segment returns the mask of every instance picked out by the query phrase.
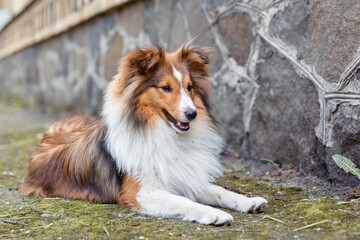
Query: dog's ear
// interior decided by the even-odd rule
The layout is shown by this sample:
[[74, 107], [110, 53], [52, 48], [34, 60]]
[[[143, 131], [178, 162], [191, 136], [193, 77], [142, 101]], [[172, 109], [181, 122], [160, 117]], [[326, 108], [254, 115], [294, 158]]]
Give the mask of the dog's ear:
[[186, 45], [183, 45], [180, 52], [180, 56], [183, 61], [187, 64], [189, 71], [189, 72], [196, 73], [200, 74], [201, 76], [205, 77], [209, 75], [209, 70], [208, 66], [210, 55], [211, 51], [212, 53], [212, 48], [196, 47], [190, 47]]
[[138, 74], [145, 75], [152, 72], [163, 58], [164, 58], [164, 50], [162, 46], [158, 45], [156, 48], [152, 47], [137, 49], [129, 53], [127, 57], [128, 62], [130, 65], [131, 70]]
[[179, 51], [179, 55], [181, 59], [187, 66], [192, 82], [193, 82], [194, 90], [201, 99], [206, 108], [210, 108], [210, 102], [209, 98], [211, 93], [211, 87], [210, 83], [207, 79], [210, 73], [208, 64], [210, 55], [213, 49], [211, 48], [189, 47], [188, 45], [184, 45]]

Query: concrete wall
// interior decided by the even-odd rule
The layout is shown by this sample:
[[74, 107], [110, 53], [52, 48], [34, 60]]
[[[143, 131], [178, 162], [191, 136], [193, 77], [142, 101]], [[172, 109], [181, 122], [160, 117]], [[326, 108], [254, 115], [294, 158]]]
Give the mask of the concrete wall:
[[337, 183], [355, 186], [360, 183], [358, 179], [338, 168], [330, 157], [335, 153], [349, 157], [360, 167], [360, 70], [360, 2], [356, 0], [282, 0], [246, 0], [242, 1], [214, 0], [203, 1], [197, 0], [157, 0], [153, 1], [137, 1], [92, 20], [56, 37], [21, 51], [0, 61], [0, 91], [2, 101], [18, 101], [46, 112], [70, 111], [97, 114], [101, 106], [103, 89], [115, 73], [119, 58], [130, 50], [158, 41], [162, 42], [168, 52], [175, 50], [185, 41], [197, 36], [194, 45], [213, 46], [215, 50], [211, 61], [213, 92], [213, 114], [219, 122], [220, 127], [228, 143], [228, 148], [239, 152], [241, 156], [251, 159], [268, 158], [289, 166], [297, 167], [302, 173], [313, 173]]

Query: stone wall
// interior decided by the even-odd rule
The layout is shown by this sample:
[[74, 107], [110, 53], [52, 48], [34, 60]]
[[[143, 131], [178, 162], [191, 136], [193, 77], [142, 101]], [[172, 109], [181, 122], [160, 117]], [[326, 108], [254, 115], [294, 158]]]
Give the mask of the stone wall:
[[156, 0], [152, 1], [135, 1], [76, 27], [69, 31], [16, 53], [0, 61], [0, 91], [2, 101], [18, 101], [46, 112], [68, 111], [95, 114], [100, 111], [103, 89], [115, 73], [119, 58], [132, 49], [160, 41], [168, 51], [176, 50], [182, 43], [196, 37], [194, 45], [215, 47], [211, 63], [213, 91], [213, 113], [228, 143], [228, 148], [239, 152], [241, 156], [250, 159], [268, 158], [287, 166], [297, 167], [302, 173], [313, 173], [337, 183], [355, 186], [360, 183], [358, 179], [338, 168], [330, 157], [335, 153], [349, 157], [360, 167], [360, 42], [360, 2], [356, 0], [247, 0], [241, 1], [219, 0]]

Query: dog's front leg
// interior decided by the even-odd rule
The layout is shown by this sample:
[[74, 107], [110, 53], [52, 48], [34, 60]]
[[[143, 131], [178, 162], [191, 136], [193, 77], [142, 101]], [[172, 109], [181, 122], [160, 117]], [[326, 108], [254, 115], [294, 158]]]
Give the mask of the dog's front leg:
[[244, 213], [253, 213], [262, 212], [264, 208], [265, 208], [267, 204], [267, 200], [261, 197], [255, 197], [249, 198], [243, 195], [237, 194], [233, 192], [226, 190], [219, 186], [213, 185], [209, 185], [206, 191], [201, 196], [197, 196], [197, 200], [201, 203], [209, 205], [218, 206], [235, 210]]
[[189, 221], [193, 221], [198, 223], [207, 225], [211, 224], [216, 225], [229, 225], [233, 221], [233, 217], [229, 214], [223, 211], [201, 204], [194, 202], [187, 198], [180, 196], [175, 195], [167, 191], [158, 189], [146, 190], [145, 189], [138, 192], [136, 199], [140, 206], [140, 212], [151, 215], [164, 217], [177, 218]]

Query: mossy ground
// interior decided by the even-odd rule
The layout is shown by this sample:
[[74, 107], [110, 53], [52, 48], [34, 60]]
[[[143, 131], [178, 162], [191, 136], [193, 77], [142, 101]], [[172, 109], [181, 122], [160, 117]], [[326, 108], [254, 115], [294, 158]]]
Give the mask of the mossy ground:
[[[48, 123], [47, 119], [17, 110], [0, 108], [0, 157], [0, 238], [33, 239], [92, 239], [104, 238], [115, 239], [174, 239], [178, 238], [197, 239], [360, 239], [360, 218], [350, 213], [359, 209], [357, 205], [348, 203], [344, 204], [338, 200], [327, 198], [316, 198], [299, 188], [274, 186], [251, 177], [239, 178], [232, 174], [225, 174], [224, 178], [218, 180], [218, 184], [234, 190], [240, 190], [254, 196], [262, 196], [268, 199], [269, 205], [262, 214], [242, 214], [229, 210], [225, 210], [233, 215], [236, 221], [230, 226], [218, 227], [201, 225], [173, 219], [164, 219], [137, 214], [128, 209], [113, 205], [94, 204], [89, 202], [56, 198], [26, 198], [21, 196], [17, 190], [22, 183], [26, 175], [28, 155], [40, 140], [45, 127]], [[294, 230], [310, 224], [325, 221], [324, 223], [300, 230]]]

